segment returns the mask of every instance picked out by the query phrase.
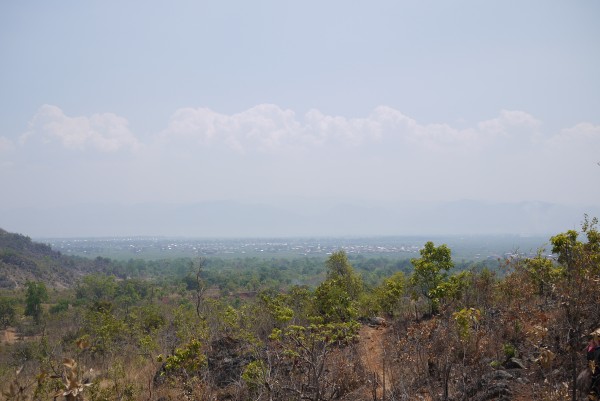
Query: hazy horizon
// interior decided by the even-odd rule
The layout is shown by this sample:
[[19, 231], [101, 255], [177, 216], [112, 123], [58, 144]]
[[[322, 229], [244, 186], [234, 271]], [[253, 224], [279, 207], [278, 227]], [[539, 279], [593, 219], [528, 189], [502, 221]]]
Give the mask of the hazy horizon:
[[492, 3], [469, 0], [443, 2], [382, 1], [360, 5], [341, 1], [288, 3], [265, 0], [254, 2], [132, 2], [100, 1], [57, 3], [38, 1], [0, 4], [0, 157], [0, 227], [32, 236], [141, 235], [212, 234], [234, 237], [242, 233], [298, 235], [394, 235], [422, 233], [551, 233], [579, 227], [584, 214], [597, 215], [600, 205], [600, 24], [600, 2], [544, 0]]
[[333, 237], [425, 236], [472, 235], [518, 235], [547, 237], [571, 229], [579, 229], [585, 213], [594, 216], [600, 216], [600, 208], [568, 207], [561, 205], [537, 202], [501, 203], [470, 201], [445, 202], [359, 203], [345, 202], [341, 203], [329, 202], [324, 206], [321, 201], [308, 207], [305, 203], [273, 206], [268, 204], [227, 201], [212, 201], [189, 204], [172, 204], [148, 203], [131, 205], [99, 204], [92, 206], [71, 206], [35, 209], [31, 208], [13, 209], [3, 219], [1, 228], [36, 238], [128, 237], [248, 238]]

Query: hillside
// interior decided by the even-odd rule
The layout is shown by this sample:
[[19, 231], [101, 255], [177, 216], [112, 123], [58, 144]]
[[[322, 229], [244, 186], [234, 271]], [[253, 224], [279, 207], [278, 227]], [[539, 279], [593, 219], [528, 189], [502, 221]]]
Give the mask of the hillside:
[[101, 258], [91, 260], [63, 255], [59, 252], [54, 250], [48, 245], [32, 241], [29, 237], [0, 229], [0, 289], [14, 289], [23, 287], [27, 281], [43, 281], [48, 287], [61, 288], [68, 287], [74, 284], [82, 275], [93, 271], [102, 272], [108, 261]]
[[[150, 401], [201, 400], [313, 401], [432, 400], [520, 401], [531, 400], [562, 401], [583, 399], [592, 388], [577, 377], [586, 371], [588, 357], [600, 365], [600, 337], [591, 334], [600, 324], [600, 238], [596, 219], [585, 218], [580, 231], [570, 230], [551, 237], [552, 255], [538, 254], [531, 257], [512, 255], [495, 271], [476, 263], [459, 270], [449, 246], [427, 241], [411, 261], [412, 270], [397, 270], [370, 284], [342, 250], [333, 253], [323, 262], [324, 274], [314, 288], [279, 281], [280, 289], [272, 285], [278, 271], [260, 265], [249, 272], [248, 260], [235, 259], [218, 282], [210, 282], [204, 259], [175, 266], [157, 281], [115, 276], [107, 259], [96, 259], [75, 267], [61, 267], [61, 263], [77, 262], [19, 235], [3, 233], [2, 252], [17, 271], [21, 265], [32, 276], [63, 277], [66, 269], [73, 279], [86, 271], [95, 272], [81, 279], [75, 291], [53, 291], [50, 297], [22, 291], [3, 291], [0, 300], [5, 339], [0, 350], [0, 379], [6, 383], [1, 389], [10, 401], [20, 399], [15, 388], [43, 400], [76, 391], [85, 400], [146, 400]], [[37, 315], [27, 312], [33, 299], [41, 308]], [[254, 278], [246, 282], [239, 278], [247, 272]], [[595, 352], [586, 353], [588, 344]], [[281, 265], [279, 274], [289, 266]]]

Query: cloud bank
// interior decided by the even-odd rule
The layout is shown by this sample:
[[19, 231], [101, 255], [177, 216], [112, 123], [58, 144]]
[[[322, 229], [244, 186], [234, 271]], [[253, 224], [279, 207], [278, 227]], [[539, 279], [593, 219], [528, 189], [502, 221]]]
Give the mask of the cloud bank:
[[[165, 128], [147, 140], [146, 144], [157, 143], [163, 146], [194, 146], [200, 148], [220, 147], [239, 153], [255, 152], [272, 153], [295, 149], [308, 150], [333, 146], [344, 148], [354, 148], [372, 144], [384, 147], [389, 144], [429, 151], [450, 152], [455, 150], [478, 151], [497, 146], [505, 147], [518, 144], [519, 147], [558, 148], [600, 144], [600, 126], [585, 122], [551, 133], [542, 133], [542, 122], [524, 111], [512, 110], [502, 110], [497, 117], [475, 123], [465, 128], [457, 128], [448, 123], [423, 124], [395, 109], [385, 106], [376, 107], [367, 117], [353, 118], [325, 114], [315, 109], [310, 110], [302, 116], [297, 116], [294, 111], [271, 104], [261, 104], [239, 113], [229, 115], [220, 113], [207, 108], [182, 108], [173, 113]], [[114, 152], [120, 150], [137, 151], [145, 144], [130, 129], [127, 118], [111, 113], [106, 113], [72, 117], [68, 116], [57, 106], [43, 105], [29, 122], [28, 130], [19, 139], [21, 147], [26, 148], [28, 143], [36, 141], [46, 144], [57, 143], [69, 150], [95, 150], [101, 152]], [[14, 149], [13, 140], [0, 136], [0, 152]]]
[[111, 113], [94, 114], [89, 116], [70, 116], [57, 106], [43, 105], [31, 119], [26, 132], [17, 138], [0, 138], [0, 178], [16, 187], [31, 183], [23, 191], [11, 193], [3, 199], [3, 204], [33, 203], [41, 190], [56, 203], [96, 201], [143, 202], [149, 201], [186, 202], [225, 199], [255, 200], [314, 198], [447, 201], [461, 199], [478, 199], [492, 201], [527, 201], [594, 203], [600, 198], [599, 169], [600, 126], [585, 121], [563, 129], [550, 129], [526, 111], [502, 110], [493, 118], [469, 123], [423, 123], [391, 107], [381, 105], [364, 117], [330, 115], [314, 109], [303, 114], [271, 104], [261, 104], [239, 113], [225, 114], [206, 108], [183, 108], [175, 111], [163, 127], [150, 134], [136, 135], [127, 118]]
[[174, 113], [166, 129], [160, 133], [160, 139], [164, 144], [189, 143], [204, 146], [224, 145], [235, 151], [242, 152], [254, 151], [270, 152], [288, 149], [308, 149], [328, 146], [357, 147], [368, 144], [385, 144], [389, 142], [436, 151], [450, 150], [460, 147], [475, 150], [492, 145], [494, 141], [517, 140], [527, 143], [535, 143], [539, 141], [541, 122], [525, 112], [503, 110], [498, 117], [477, 123], [474, 127], [463, 129], [455, 128], [448, 124], [422, 124], [399, 111], [386, 106], [377, 107], [371, 114], [363, 118], [352, 118], [328, 115], [314, 109], [309, 111], [299, 119], [293, 111], [270, 104], [263, 104], [237, 114], [225, 115], [206, 108], [183, 108]]

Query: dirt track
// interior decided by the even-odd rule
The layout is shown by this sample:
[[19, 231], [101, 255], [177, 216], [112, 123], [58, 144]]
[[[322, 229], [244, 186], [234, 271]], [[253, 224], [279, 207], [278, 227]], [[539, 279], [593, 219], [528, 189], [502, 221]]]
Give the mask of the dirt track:
[[375, 327], [363, 326], [360, 331], [360, 346], [361, 358], [368, 372], [370, 372], [373, 376], [372, 380], [376, 380], [376, 389], [377, 399], [382, 399], [385, 378], [384, 373], [385, 338], [388, 329], [385, 327]]

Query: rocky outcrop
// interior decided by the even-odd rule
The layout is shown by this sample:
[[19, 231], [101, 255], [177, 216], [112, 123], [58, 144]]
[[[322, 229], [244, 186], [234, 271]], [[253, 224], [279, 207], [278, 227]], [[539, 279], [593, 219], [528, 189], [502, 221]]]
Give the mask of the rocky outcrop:
[[506, 371], [508, 370], [496, 370], [485, 375], [471, 387], [466, 392], [467, 398], [472, 401], [511, 401], [512, 391], [511, 389], [520, 375], [519, 370]]
[[239, 380], [244, 368], [247, 364], [255, 359], [253, 355], [246, 350], [242, 341], [229, 337], [222, 337], [212, 342], [208, 355], [208, 369], [212, 380], [216, 386], [222, 388]]

